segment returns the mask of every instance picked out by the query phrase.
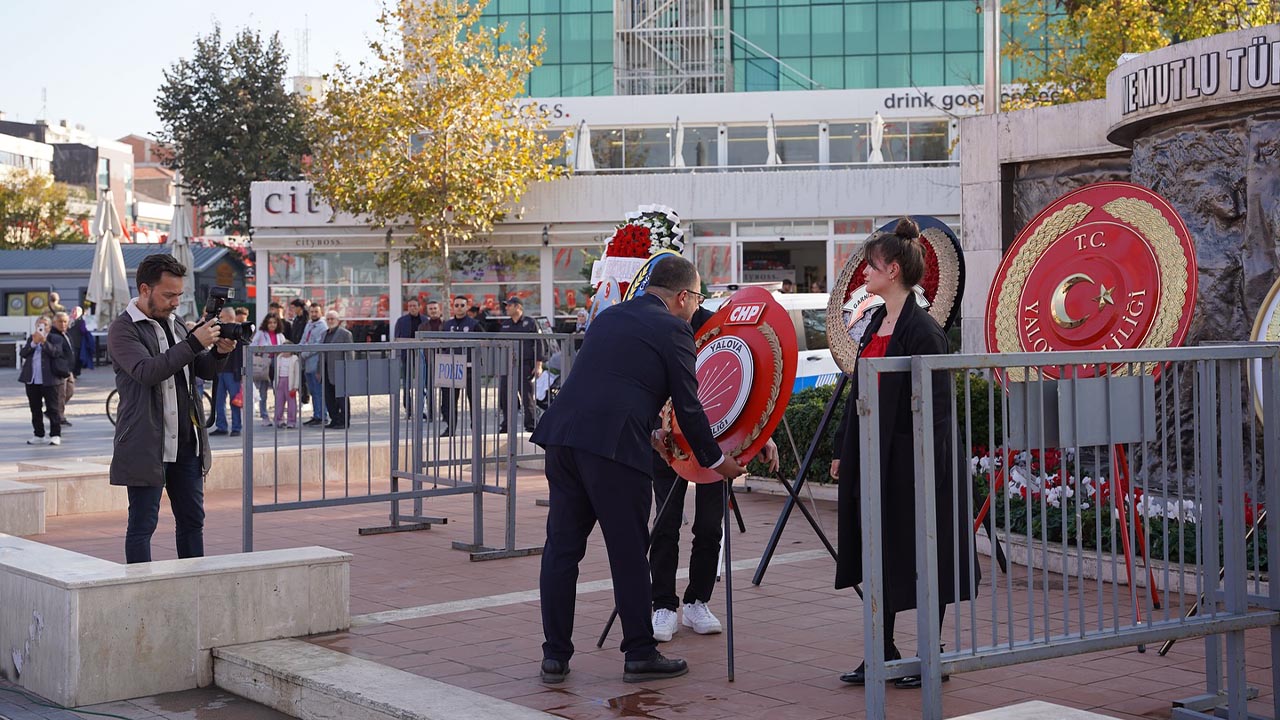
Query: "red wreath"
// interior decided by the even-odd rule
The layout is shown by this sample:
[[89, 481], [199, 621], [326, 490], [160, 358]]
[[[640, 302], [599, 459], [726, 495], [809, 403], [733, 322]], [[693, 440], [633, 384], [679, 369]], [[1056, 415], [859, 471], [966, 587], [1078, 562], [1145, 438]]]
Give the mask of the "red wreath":
[[649, 227], [628, 224], [619, 228], [607, 246], [605, 254], [610, 257], [635, 258], [649, 258], [651, 241]]

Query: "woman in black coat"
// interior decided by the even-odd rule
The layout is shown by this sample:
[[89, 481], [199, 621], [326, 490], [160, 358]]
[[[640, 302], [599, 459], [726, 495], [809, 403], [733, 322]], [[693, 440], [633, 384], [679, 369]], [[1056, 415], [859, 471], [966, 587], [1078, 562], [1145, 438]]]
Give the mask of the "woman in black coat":
[[[916, 608], [915, 520], [917, 516], [915, 456], [910, 374], [890, 372], [880, 377], [881, 524], [886, 660], [901, 657], [893, 641], [896, 612]], [[916, 223], [904, 217], [892, 233], [877, 232], [866, 246], [868, 290], [886, 300], [884, 305], [876, 309], [859, 344], [859, 357], [904, 357], [948, 353], [946, 335], [934, 319], [912, 299], [912, 288], [922, 280], [925, 269], [925, 253]], [[974, 597], [979, 568], [974, 555], [972, 521], [964, 518], [969, 504], [957, 500], [952, 478], [957, 466], [950, 403], [951, 382], [944, 371], [933, 377], [933, 425], [938, 548], [937, 555], [940, 612], [948, 604]], [[838, 556], [835, 588], [852, 587], [863, 580], [860, 487], [860, 432], [856, 406], [858, 391], [855, 375], [838, 432], [831, 476], [838, 480]], [[853, 684], [865, 683], [864, 664], [840, 679]], [[897, 687], [920, 687], [919, 677], [908, 677], [897, 680]], [[952, 548], [960, 546], [958, 568]], [[956, 597], [956, 574], [960, 577], [960, 597]], [[975, 581], [970, 584], [971, 567]]]

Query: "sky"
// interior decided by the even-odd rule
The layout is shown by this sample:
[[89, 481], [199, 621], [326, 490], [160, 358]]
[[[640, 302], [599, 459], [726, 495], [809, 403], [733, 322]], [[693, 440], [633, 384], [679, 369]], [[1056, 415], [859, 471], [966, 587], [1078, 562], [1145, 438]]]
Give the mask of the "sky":
[[210, 3], [191, 0], [62, 0], [53, 3], [34, 0], [0, 0], [0, 108], [11, 121], [31, 122], [43, 118], [54, 124], [64, 119], [104, 138], [115, 139], [131, 134], [152, 135], [161, 128], [154, 109], [164, 70], [180, 59], [191, 56], [196, 38], [221, 25], [224, 41], [241, 28], [253, 28], [267, 35], [278, 32], [290, 59], [289, 75], [300, 73], [300, 49], [305, 28], [309, 30], [308, 69], [313, 76], [327, 73], [338, 59], [351, 65], [367, 57], [367, 40], [377, 34], [381, 0], [222, 0]]

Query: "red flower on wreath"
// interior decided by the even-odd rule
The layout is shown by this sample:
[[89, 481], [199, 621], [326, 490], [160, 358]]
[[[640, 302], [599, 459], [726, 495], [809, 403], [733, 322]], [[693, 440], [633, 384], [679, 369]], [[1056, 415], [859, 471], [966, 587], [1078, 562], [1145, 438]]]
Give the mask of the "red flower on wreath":
[[643, 226], [627, 224], [619, 228], [607, 245], [605, 254], [610, 257], [643, 258], [649, 257], [649, 253], [651, 241], [649, 228]]

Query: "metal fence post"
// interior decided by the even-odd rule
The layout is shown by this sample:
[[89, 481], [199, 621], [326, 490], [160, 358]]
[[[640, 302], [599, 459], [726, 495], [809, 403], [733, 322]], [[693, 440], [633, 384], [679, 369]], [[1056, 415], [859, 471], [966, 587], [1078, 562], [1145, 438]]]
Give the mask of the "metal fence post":
[[243, 401], [241, 410], [242, 418], [242, 552], [249, 552], [253, 551], [254, 482], [253, 431], [252, 408], [254, 384], [252, 380], [252, 367], [253, 347], [246, 345], [243, 348], [244, 363], [241, 386], [243, 394]]
[[915, 492], [918, 504], [915, 528], [917, 581], [917, 653], [921, 661], [920, 675], [923, 693], [922, 716], [925, 720], [942, 720], [942, 706], [939, 638], [940, 634], [937, 544], [937, 518], [934, 419], [935, 409], [932, 396], [933, 374], [925, 368], [922, 356], [914, 356], [911, 368], [911, 400], [915, 446], [917, 450], [915, 474]]
[[863, 608], [864, 620], [865, 705], [868, 718], [885, 718], [885, 668], [883, 612], [882, 553], [879, 518], [881, 505], [880, 410], [880, 397], [878, 377], [873, 361], [857, 363], [859, 394], [857, 408], [859, 422], [865, 424], [860, 431], [860, 468], [861, 534], [863, 561]]

